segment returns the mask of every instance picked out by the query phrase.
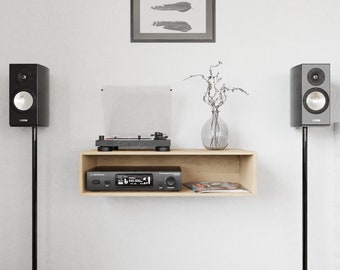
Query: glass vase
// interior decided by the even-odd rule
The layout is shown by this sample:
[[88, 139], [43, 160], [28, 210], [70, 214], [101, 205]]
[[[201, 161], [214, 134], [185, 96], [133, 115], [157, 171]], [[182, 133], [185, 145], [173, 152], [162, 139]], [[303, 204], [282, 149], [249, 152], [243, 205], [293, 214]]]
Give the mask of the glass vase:
[[223, 120], [219, 115], [219, 110], [213, 110], [212, 113], [211, 117], [207, 120], [203, 126], [202, 130], [201, 135], [202, 142], [205, 148], [211, 150], [222, 150], [226, 148], [228, 146], [229, 142], [229, 134], [228, 129], [226, 124]]

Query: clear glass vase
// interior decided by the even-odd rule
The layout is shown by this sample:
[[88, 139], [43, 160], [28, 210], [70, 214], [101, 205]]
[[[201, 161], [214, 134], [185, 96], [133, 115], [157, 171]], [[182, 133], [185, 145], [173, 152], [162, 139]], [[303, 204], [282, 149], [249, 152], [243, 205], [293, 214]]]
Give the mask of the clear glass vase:
[[219, 115], [219, 110], [213, 110], [212, 112], [212, 116], [206, 122], [203, 126], [202, 130], [201, 135], [202, 142], [205, 148], [211, 150], [220, 150], [224, 149], [228, 146], [229, 142], [229, 134], [228, 129], [226, 124], [223, 120]]

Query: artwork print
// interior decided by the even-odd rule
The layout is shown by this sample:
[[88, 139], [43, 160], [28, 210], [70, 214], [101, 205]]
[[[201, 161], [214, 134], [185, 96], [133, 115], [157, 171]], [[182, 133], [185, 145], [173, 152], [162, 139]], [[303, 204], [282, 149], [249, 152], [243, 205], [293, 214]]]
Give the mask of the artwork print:
[[131, 42], [159, 42], [163, 41], [168, 42], [174, 41], [203, 42], [215, 42], [215, 0], [189, 0], [185, 1], [167, 0], [131, 0]]

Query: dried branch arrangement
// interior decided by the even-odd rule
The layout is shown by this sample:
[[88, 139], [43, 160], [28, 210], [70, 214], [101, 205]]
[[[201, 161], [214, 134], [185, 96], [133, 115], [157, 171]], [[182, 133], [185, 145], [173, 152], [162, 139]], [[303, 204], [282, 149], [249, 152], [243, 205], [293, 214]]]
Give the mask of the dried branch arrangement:
[[186, 80], [190, 79], [194, 77], [201, 77], [207, 84], [207, 89], [203, 97], [203, 101], [210, 106], [212, 111], [219, 111], [219, 109], [225, 102], [227, 98], [227, 92], [232, 92], [239, 91], [244, 94], [249, 95], [249, 93], [243, 89], [238, 87], [228, 88], [224, 83], [221, 85], [222, 76], [221, 78], [219, 72], [213, 72], [219, 66], [223, 64], [220, 60], [216, 65], [211, 65], [209, 69], [209, 74], [207, 75], [200, 74], [192, 75], [184, 79]]

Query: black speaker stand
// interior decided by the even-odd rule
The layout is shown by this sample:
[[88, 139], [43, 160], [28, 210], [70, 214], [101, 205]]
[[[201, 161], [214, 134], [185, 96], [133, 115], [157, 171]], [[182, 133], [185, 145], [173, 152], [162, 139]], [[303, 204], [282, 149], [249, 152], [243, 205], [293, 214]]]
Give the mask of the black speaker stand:
[[307, 178], [308, 164], [307, 160], [308, 134], [308, 128], [304, 126], [302, 129], [303, 129], [302, 140], [302, 266], [303, 270], [307, 270], [308, 268], [308, 183]]
[[37, 180], [37, 127], [33, 125], [32, 130], [32, 270], [37, 270], [37, 266], [38, 256], [37, 257], [38, 249], [38, 237], [37, 233], [38, 229], [38, 207], [37, 203], [38, 199]]

